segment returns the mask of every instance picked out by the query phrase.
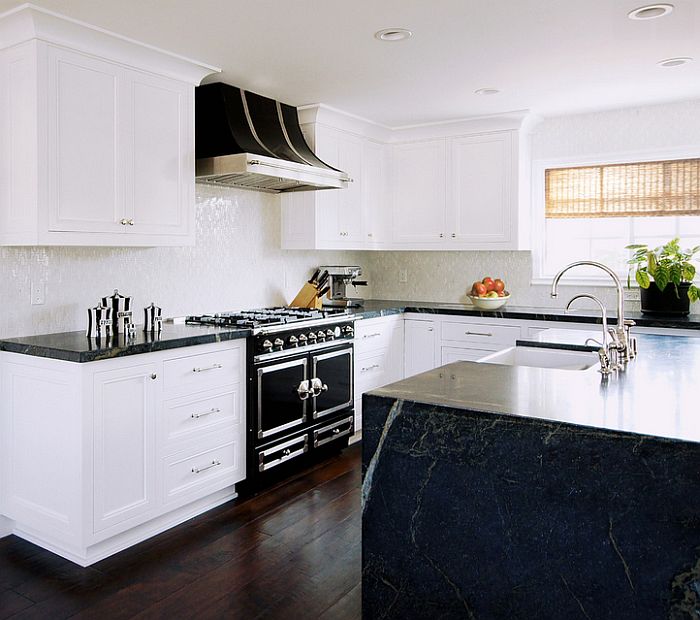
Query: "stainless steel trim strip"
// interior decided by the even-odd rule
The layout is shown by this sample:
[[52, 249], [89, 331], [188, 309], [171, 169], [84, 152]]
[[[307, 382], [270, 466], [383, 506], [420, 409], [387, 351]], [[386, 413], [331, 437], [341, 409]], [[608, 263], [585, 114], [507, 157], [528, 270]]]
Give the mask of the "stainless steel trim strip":
[[[319, 429], [313, 431], [314, 438], [314, 442], [313, 444], [315, 448], [319, 447], [351, 433], [353, 422], [353, 416], [351, 416]], [[348, 423], [350, 424], [349, 428], [345, 431], [334, 434], [330, 437], [319, 441], [318, 436], [319, 434], [339, 427]]]
[[325, 416], [353, 405], [354, 393], [354, 360], [352, 347], [312, 357], [312, 374], [317, 377], [317, 369], [318, 361], [334, 357], [345, 354], [349, 354], [349, 370], [350, 374], [349, 381], [349, 400], [346, 402], [331, 408], [323, 410], [320, 412], [316, 409], [317, 397], [313, 398], [313, 407], [312, 418], [315, 419]]
[[[290, 440], [278, 445], [271, 449], [259, 452], [259, 461], [258, 468], [261, 473], [268, 470], [307, 452], [308, 450], [308, 435], [304, 435]], [[269, 455], [274, 454], [281, 451], [283, 452], [283, 456], [275, 460], [268, 463], [264, 462], [265, 457]], [[294, 451], [289, 451], [284, 455], [284, 451], [291, 446], [296, 445], [303, 442], [303, 447]]]
[[306, 357], [294, 361], [257, 368], [257, 438], [261, 439], [306, 422], [307, 405], [305, 400], [302, 404], [302, 417], [299, 419], [266, 431], [262, 431], [262, 379], [263, 375], [274, 371], [299, 365], [303, 366], [304, 370], [304, 380], [308, 380], [308, 365]]
[[354, 322], [357, 318], [350, 314], [339, 314], [329, 317], [311, 320], [301, 320], [293, 322], [270, 326], [263, 326], [253, 329], [253, 336], [273, 334], [283, 331], [292, 331], [296, 329], [310, 328], [312, 327], [334, 323], [342, 324]]
[[340, 339], [328, 341], [314, 345], [305, 345], [298, 347], [270, 353], [266, 353], [258, 355], [253, 358], [254, 363], [258, 363], [287, 357], [296, 356], [309, 352], [317, 351], [348, 344], [352, 345], [355, 339]]

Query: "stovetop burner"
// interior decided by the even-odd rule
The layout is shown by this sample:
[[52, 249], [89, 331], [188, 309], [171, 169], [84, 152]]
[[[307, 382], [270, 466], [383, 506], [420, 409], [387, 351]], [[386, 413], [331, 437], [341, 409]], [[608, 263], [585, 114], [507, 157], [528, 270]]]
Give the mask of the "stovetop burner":
[[284, 307], [272, 307], [236, 312], [228, 312], [209, 315], [198, 315], [186, 316], [185, 324], [218, 326], [223, 327], [237, 327], [247, 329], [265, 326], [281, 325], [285, 324], [326, 318], [347, 313], [342, 309], [327, 309], [319, 310], [315, 309]]

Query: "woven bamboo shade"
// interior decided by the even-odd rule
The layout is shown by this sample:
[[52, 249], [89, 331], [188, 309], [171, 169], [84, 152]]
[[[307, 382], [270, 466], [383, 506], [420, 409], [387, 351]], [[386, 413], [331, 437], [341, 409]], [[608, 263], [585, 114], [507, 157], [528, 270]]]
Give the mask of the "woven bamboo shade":
[[650, 216], [700, 215], [700, 159], [675, 160], [551, 169], [545, 170], [545, 213], [547, 218], [584, 218]]

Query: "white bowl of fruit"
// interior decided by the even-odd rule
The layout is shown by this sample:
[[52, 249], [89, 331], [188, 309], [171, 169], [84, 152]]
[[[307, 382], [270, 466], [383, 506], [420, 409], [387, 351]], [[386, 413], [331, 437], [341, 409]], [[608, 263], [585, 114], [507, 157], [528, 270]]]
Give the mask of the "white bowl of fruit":
[[481, 281], [474, 282], [471, 290], [468, 296], [473, 305], [477, 308], [485, 310], [494, 310], [503, 306], [510, 298], [510, 294], [505, 289], [505, 283], [502, 279], [496, 278], [486, 277]]

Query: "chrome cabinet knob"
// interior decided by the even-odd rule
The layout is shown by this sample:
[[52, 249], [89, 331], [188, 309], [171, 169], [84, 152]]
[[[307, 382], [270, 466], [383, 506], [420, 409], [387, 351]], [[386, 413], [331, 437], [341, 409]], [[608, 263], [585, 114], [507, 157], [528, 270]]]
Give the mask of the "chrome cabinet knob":
[[128, 224], [128, 220], [125, 218], [124, 218], [120, 220], [120, 224], [126, 226]]
[[442, 238], [444, 237], [444, 233], [439, 233], [439, 237]]
[[132, 226], [134, 225], [134, 221], [133, 219], [129, 219], [128, 221], [128, 225]]
[[156, 373], [152, 373], [150, 376], [151, 379], [153, 380], [157, 379], [157, 375]]

